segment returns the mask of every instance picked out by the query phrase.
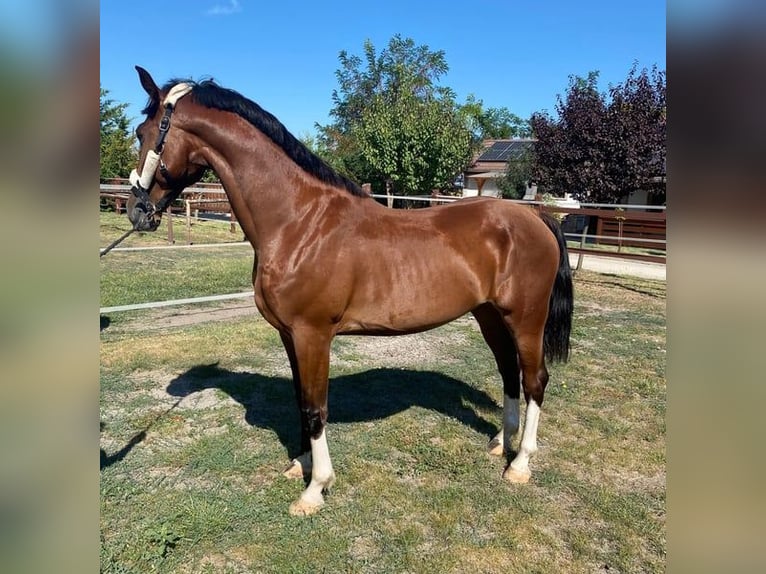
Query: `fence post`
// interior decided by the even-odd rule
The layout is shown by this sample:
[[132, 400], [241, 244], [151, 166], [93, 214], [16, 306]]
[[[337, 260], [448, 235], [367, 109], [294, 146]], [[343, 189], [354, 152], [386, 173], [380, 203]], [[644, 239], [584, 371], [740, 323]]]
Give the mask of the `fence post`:
[[595, 240], [596, 244], [600, 245], [601, 241], [599, 238], [604, 235], [603, 226], [603, 220], [600, 215], [596, 215], [596, 235], [598, 236]]
[[387, 204], [388, 208], [393, 208], [394, 203], [393, 194], [393, 188], [392, 181], [389, 177], [385, 182], [386, 191], [387, 199]]
[[187, 244], [191, 245], [191, 207], [190, 200], [186, 199], [185, 201], [186, 209], [186, 216], [187, 238]]
[[171, 208], [169, 205], [166, 210], [166, 214], [168, 225], [168, 237], [167, 239], [169, 244], [174, 244], [174, 236], [172, 216]]
[[[581, 250], [584, 249], [586, 239], [587, 229], [587, 224], [583, 229], [581, 236], [580, 247]], [[584, 257], [584, 253], [581, 251], [578, 255], [578, 261], [576, 267], [576, 271], [581, 270], [583, 262]]]
[[623, 223], [626, 218], [624, 214], [626, 209], [617, 207], [615, 210], [615, 218], [618, 222], [618, 244], [617, 253], [621, 252], [623, 236]]

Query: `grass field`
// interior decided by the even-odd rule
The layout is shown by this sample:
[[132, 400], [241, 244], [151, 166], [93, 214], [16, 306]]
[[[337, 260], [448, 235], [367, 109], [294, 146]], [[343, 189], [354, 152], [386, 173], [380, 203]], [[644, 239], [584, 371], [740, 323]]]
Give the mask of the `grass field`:
[[[192, 219], [191, 232], [191, 239], [194, 244], [240, 242], [244, 239], [238, 224], [235, 228], [235, 233], [231, 232], [230, 222], [222, 220]], [[125, 214], [118, 214], [112, 211], [100, 211], [100, 244], [102, 248], [106, 246], [131, 228], [131, 224]], [[133, 233], [119, 247], [134, 247], [155, 245], [168, 245], [167, 217], [164, 213], [159, 229], [154, 232], [143, 232]], [[185, 216], [176, 215], [173, 219], [174, 240], [177, 245], [186, 244], [188, 237]]]
[[[553, 365], [539, 432], [540, 451], [532, 461], [533, 478], [528, 485], [510, 485], [501, 479], [505, 461], [485, 455], [485, 445], [500, 425], [502, 390], [494, 362], [472, 318], [467, 317], [425, 334], [391, 338], [346, 337], [335, 340], [331, 366], [329, 443], [338, 480], [321, 513], [304, 519], [291, 517], [286, 510], [305, 485], [280, 475], [299, 445], [298, 418], [287, 361], [277, 335], [250, 304], [235, 303], [114, 314], [101, 320], [101, 570], [107, 573], [292, 572], [662, 572], [665, 565], [665, 283], [582, 272], [577, 275], [572, 358], [566, 365]], [[102, 259], [102, 306], [250, 289], [252, 256], [250, 248], [234, 247], [216, 250], [115, 253]]]

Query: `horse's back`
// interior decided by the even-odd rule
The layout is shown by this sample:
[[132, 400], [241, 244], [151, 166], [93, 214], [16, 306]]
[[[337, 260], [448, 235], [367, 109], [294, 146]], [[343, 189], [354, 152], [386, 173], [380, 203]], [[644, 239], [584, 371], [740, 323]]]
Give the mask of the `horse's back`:
[[[460, 258], [486, 262], [488, 257], [494, 257], [499, 265], [507, 268], [530, 265], [535, 261], [542, 265], [547, 261], [558, 264], [558, 246], [554, 236], [543, 222], [535, 209], [529, 206], [495, 198], [476, 197], [463, 199], [449, 204], [424, 209], [406, 210], [386, 210], [388, 216], [380, 221], [379, 231], [396, 240], [399, 248], [410, 250], [437, 242]], [[441, 253], [441, 249], [435, 247], [435, 253]]]

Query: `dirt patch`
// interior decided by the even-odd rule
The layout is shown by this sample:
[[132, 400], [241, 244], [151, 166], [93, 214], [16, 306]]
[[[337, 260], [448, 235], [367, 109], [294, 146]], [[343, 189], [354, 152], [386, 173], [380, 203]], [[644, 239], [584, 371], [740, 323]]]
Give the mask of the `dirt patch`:
[[611, 307], [595, 302], [579, 302], [579, 308], [578, 306], [579, 316], [581, 317], [600, 316], [606, 313], [610, 313], [616, 311], [615, 307]]
[[253, 571], [247, 564], [246, 557], [234, 556], [218, 553], [211, 553], [202, 557], [196, 565], [192, 566], [188, 566], [183, 569], [184, 572], [224, 572], [234, 574], [249, 574]]
[[226, 304], [213, 307], [208, 306], [170, 307], [152, 310], [141, 320], [131, 321], [120, 326], [120, 330], [128, 332], [155, 330], [186, 326], [209, 322], [229, 320], [249, 316], [261, 318], [253, 300], [243, 300], [233, 304]]
[[[420, 366], [434, 362], [442, 364], [453, 363], [459, 359], [452, 355], [452, 351], [469, 341], [465, 333], [455, 330], [436, 329], [431, 331], [409, 335], [386, 337], [364, 336], [338, 336], [338, 342], [333, 348], [331, 356], [331, 364], [338, 367], [358, 366], [361, 359], [368, 361], [379, 367], [405, 367]], [[461, 317], [452, 324], [465, 324], [476, 323], [472, 317]]]
[[209, 321], [219, 321], [246, 316], [258, 316], [258, 311], [253, 302], [249, 303], [220, 309], [204, 310], [194, 310], [190, 309], [185, 312], [172, 314], [166, 317], [161, 321], [165, 324], [160, 327], [169, 327], [184, 326]]

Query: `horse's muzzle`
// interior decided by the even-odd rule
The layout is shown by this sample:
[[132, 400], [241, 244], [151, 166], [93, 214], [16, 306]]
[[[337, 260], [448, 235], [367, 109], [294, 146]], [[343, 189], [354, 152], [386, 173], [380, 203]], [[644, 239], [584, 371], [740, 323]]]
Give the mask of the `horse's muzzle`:
[[156, 217], [156, 212], [143, 202], [132, 196], [128, 201], [127, 206], [127, 215], [136, 230], [141, 231], [153, 231], [157, 229], [160, 223]]

